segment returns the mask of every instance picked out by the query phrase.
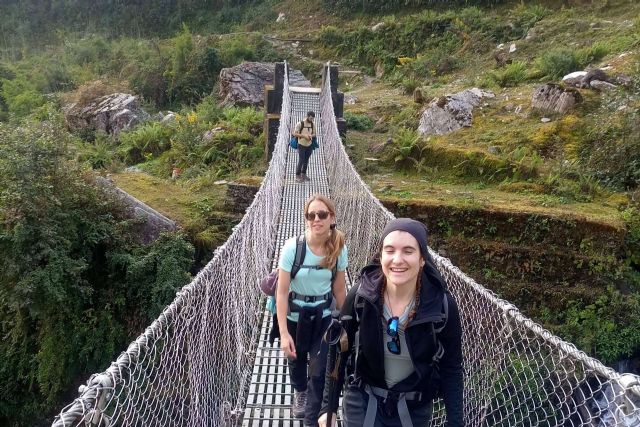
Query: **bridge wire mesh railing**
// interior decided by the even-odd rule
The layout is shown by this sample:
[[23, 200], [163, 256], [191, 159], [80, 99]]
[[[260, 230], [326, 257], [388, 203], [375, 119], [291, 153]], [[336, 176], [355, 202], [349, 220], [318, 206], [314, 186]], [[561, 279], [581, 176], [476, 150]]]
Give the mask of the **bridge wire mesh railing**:
[[290, 92], [285, 78], [279, 131], [272, 158], [263, 183], [243, 218], [224, 245], [216, 250], [213, 258], [192, 281], [178, 292], [176, 298], [150, 326], [102, 373], [93, 375], [80, 391], [80, 397], [63, 409], [54, 421], [53, 426], [99, 425], [138, 426], [218, 426], [232, 424], [241, 413], [255, 355], [264, 302], [257, 284], [270, 269], [275, 246], [278, 220], [281, 207], [289, 133]]
[[[460, 307], [464, 334], [465, 404], [465, 426], [640, 426], [640, 378], [629, 374], [621, 375], [580, 351], [573, 345], [558, 338], [522, 314], [511, 304], [499, 298], [467, 276], [447, 260], [431, 250], [431, 254]], [[328, 70], [321, 94], [321, 106], [325, 161], [332, 198], [335, 202], [349, 246], [349, 267], [356, 274], [372, 258], [385, 223], [395, 217], [373, 195], [356, 171], [345, 150], [337, 129], [331, 95], [330, 74]], [[437, 404], [432, 427], [445, 425], [445, 415], [441, 404]]]

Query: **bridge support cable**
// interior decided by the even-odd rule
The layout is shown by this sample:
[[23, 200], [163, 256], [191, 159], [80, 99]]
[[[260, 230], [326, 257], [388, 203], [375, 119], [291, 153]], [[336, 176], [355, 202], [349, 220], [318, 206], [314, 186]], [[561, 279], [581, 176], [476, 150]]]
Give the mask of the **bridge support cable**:
[[[640, 426], [640, 377], [628, 374], [621, 375], [580, 351], [573, 345], [558, 338], [522, 314], [516, 307], [500, 298], [467, 276], [450, 262], [430, 249], [431, 254], [460, 307], [464, 333], [465, 399], [465, 421], [468, 426], [500, 425], [509, 426], [596, 426]], [[321, 102], [324, 145], [328, 179], [333, 199], [342, 215], [342, 223], [351, 247], [349, 264], [352, 271], [357, 271], [365, 265], [377, 249], [378, 239], [387, 221], [394, 217], [375, 197], [357, 173], [345, 150], [333, 117], [333, 105], [330, 101], [331, 83], [328, 77], [322, 88]], [[436, 412], [431, 426], [442, 426], [446, 422], [441, 404], [436, 404]], [[323, 75], [331, 75], [326, 69]]]

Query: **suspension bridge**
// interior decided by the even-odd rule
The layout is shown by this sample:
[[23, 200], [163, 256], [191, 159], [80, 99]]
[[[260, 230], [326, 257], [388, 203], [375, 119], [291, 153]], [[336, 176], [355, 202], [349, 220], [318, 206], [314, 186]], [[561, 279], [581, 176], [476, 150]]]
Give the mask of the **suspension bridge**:
[[[287, 238], [303, 232], [303, 202], [312, 193], [328, 194], [336, 204], [339, 227], [346, 233], [349, 250], [349, 270], [356, 273], [371, 259], [383, 227], [394, 216], [376, 199], [354, 169], [344, 149], [337, 126], [334, 103], [337, 81], [326, 65], [320, 90], [289, 87], [285, 62], [278, 132], [269, 166], [261, 186], [247, 212], [224, 245], [216, 250], [213, 258], [193, 281], [180, 290], [171, 305], [103, 372], [94, 374], [79, 390], [79, 397], [62, 409], [52, 426], [301, 426], [290, 414], [292, 394], [284, 359], [278, 346], [270, 347], [267, 336], [272, 321], [257, 283], [276, 265], [279, 249]], [[430, 252], [460, 307], [464, 333], [463, 344], [465, 373], [464, 410], [466, 426], [640, 426], [640, 377], [616, 372], [545, 330], [518, 310], [464, 274], [447, 259]], [[309, 109], [315, 111], [320, 147], [312, 156], [308, 172], [312, 182], [295, 182], [294, 170], [298, 155], [287, 146], [291, 130]], [[443, 408], [438, 403], [431, 426], [444, 426], [447, 420]]]

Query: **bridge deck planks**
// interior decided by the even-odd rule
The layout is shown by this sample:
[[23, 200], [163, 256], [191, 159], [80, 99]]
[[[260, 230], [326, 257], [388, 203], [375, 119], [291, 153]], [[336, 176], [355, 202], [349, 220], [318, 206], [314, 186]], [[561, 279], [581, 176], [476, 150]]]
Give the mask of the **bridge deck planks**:
[[[275, 341], [273, 348], [269, 343], [269, 333], [272, 322], [272, 315], [266, 309], [263, 314], [263, 320], [246, 405], [242, 422], [242, 427], [302, 427], [302, 420], [293, 418], [290, 410], [293, 396], [293, 389], [289, 382], [286, 360]], [[309, 196], [317, 193], [329, 195], [329, 190], [321, 148], [311, 156], [307, 172], [312, 181], [299, 184], [295, 179], [295, 169], [298, 157], [294, 150], [289, 149], [287, 157], [286, 175], [281, 210], [279, 220], [276, 254], [273, 261], [273, 267], [276, 267], [282, 245], [290, 237], [301, 234], [304, 230], [303, 205]], [[318, 93], [294, 93], [292, 95], [292, 126], [303, 120], [309, 110], [316, 112], [315, 126], [321, 147], [322, 144]]]

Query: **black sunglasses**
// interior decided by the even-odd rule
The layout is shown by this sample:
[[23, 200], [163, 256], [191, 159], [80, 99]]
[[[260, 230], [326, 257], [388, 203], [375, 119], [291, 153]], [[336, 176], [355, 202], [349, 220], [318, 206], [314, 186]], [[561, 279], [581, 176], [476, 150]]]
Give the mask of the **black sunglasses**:
[[399, 320], [398, 316], [394, 316], [389, 319], [387, 325], [387, 335], [392, 338], [387, 343], [387, 349], [393, 354], [400, 354], [401, 350], [400, 346], [400, 342], [398, 330], [399, 324]]
[[313, 211], [306, 213], [305, 216], [308, 221], [311, 221], [315, 220], [316, 215], [320, 220], [324, 220], [328, 218], [330, 213], [331, 212], [325, 211], [318, 211], [316, 212]]

